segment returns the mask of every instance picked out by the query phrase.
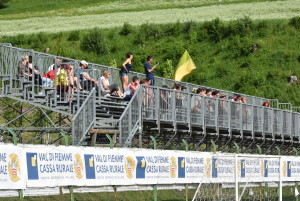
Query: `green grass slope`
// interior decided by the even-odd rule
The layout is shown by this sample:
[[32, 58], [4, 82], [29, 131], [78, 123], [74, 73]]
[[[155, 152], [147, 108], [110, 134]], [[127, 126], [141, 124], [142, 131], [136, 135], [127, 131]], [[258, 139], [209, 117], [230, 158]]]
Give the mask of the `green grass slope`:
[[[203, 23], [188, 22], [162, 25], [146, 24], [136, 27], [126, 24], [121, 28], [101, 30], [97, 29], [86, 31], [63, 32], [56, 34], [49, 34], [41, 33], [34, 35], [21, 35], [13, 37], [2, 37], [0, 42], [10, 42], [15, 46], [43, 51], [45, 47], [50, 49], [50, 53], [88, 61], [105, 65], [115, 65], [119, 67], [123, 61], [126, 52], [133, 52], [135, 55], [133, 63], [134, 70], [143, 73], [143, 64], [147, 55], [153, 55], [162, 65], [155, 71], [158, 76], [169, 77], [184, 50], [188, 50], [198, 68], [192, 74], [185, 78], [185, 81], [217, 88], [269, 98], [278, 99], [282, 102], [290, 102], [294, 105], [300, 105], [300, 101], [297, 96], [299, 89], [298, 85], [287, 86], [287, 76], [294, 75], [300, 76], [300, 64], [296, 61], [300, 53], [300, 17], [289, 20], [255, 21], [245, 18], [230, 22], [224, 22], [219, 19]], [[259, 47], [255, 53], [252, 49], [253, 43]], [[166, 61], [171, 60], [173, 64], [172, 68]]]

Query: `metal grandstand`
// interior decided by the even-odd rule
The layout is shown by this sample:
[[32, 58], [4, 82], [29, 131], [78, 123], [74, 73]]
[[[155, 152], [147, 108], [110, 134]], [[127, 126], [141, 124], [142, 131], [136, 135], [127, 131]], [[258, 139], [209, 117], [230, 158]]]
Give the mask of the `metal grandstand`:
[[[300, 114], [288, 103], [281, 104], [277, 100], [239, 94], [247, 98], [247, 104], [234, 102], [229, 100], [202, 96], [191, 92], [193, 88], [204, 87], [199, 85], [182, 82], [176, 82], [188, 88], [187, 92], [162, 88], [162, 85], [173, 86], [176, 81], [156, 76], [156, 87], [142, 86], [137, 91], [129, 103], [117, 97], [111, 96], [103, 96], [100, 92], [100, 86], [88, 92], [77, 90], [67, 92], [60, 89], [55, 82], [50, 86], [46, 86], [27, 76], [20, 76], [19, 67], [22, 56], [32, 56], [32, 65], [42, 75], [48, 71], [49, 66], [53, 65], [57, 68], [67, 64], [74, 67], [73, 73], [78, 70], [80, 61], [11, 46], [11, 44], [0, 44], [0, 95], [1, 103], [0, 114], [3, 119], [7, 118], [0, 126], [1, 138], [3, 142], [12, 135], [16, 135], [23, 143], [42, 143], [51, 144], [58, 143], [61, 138], [65, 138], [66, 142], [71, 137], [73, 145], [108, 146], [109, 142], [121, 147], [151, 147], [153, 136], [162, 148], [172, 148], [179, 149], [184, 139], [194, 150], [202, 150], [216, 145], [221, 149], [229, 151], [234, 146], [239, 146], [248, 151], [253, 150], [257, 147], [270, 151], [276, 147], [288, 152], [299, 145], [300, 125]], [[120, 85], [119, 69], [101, 65], [88, 63], [88, 72], [92, 78], [100, 78], [103, 70], [109, 70], [111, 74], [110, 82]], [[129, 79], [136, 75], [142, 79], [146, 75], [134, 72], [130, 72]], [[221, 93], [225, 93], [227, 98], [237, 93], [218, 89]], [[38, 120], [32, 121], [33, 111], [38, 111], [39, 116]], [[13, 111], [15, 115], [8, 119], [5, 111]], [[262, 103], [269, 100], [271, 107], [262, 107]], [[64, 61], [61, 63], [55, 62], [58, 58]]]

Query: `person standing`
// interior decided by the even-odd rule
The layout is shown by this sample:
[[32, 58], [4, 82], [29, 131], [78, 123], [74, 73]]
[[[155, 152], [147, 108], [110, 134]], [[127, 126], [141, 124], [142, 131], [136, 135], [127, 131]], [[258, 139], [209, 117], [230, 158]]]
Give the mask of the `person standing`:
[[131, 71], [132, 65], [133, 54], [131, 53], [127, 53], [127, 57], [126, 61], [122, 64], [122, 67], [120, 71], [120, 75], [122, 82], [123, 90], [125, 91], [127, 89], [128, 83], [128, 73]]
[[156, 85], [155, 84], [154, 72], [153, 72], [156, 67], [158, 66], [158, 61], [152, 68], [151, 64], [153, 60], [153, 57], [152, 56], [148, 56], [147, 58], [147, 62], [144, 65], [146, 77], [147, 78], [150, 80], [150, 85], [152, 86]]

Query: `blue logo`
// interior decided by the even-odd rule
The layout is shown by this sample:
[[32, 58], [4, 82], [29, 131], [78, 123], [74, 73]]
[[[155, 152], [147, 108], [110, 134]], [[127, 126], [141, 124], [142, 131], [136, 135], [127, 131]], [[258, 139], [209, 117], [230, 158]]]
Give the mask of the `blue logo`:
[[217, 158], [212, 158], [212, 178], [217, 178], [218, 176], [218, 171], [217, 166], [218, 166], [217, 162]]
[[179, 165], [178, 172], [178, 178], [185, 178], [185, 157], [178, 157], [178, 167]]
[[88, 154], [84, 154], [85, 165], [86, 173], [86, 178], [89, 179], [94, 179], [96, 178], [95, 174], [95, 170], [94, 155]]
[[243, 160], [245, 159], [241, 160], [241, 178], [245, 178], [245, 171], [246, 173], [245, 168], [245, 160]]
[[268, 177], [268, 160], [264, 160], [264, 177]]
[[291, 176], [291, 171], [292, 167], [291, 169], [292, 164], [291, 161], [287, 161], [287, 177], [291, 177], [292, 175]]
[[26, 154], [27, 166], [28, 180], [37, 180], [39, 179], [38, 168], [37, 153], [29, 153], [27, 152]]
[[138, 156], [140, 157], [136, 157], [137, 161], [136, 176], [136, 178], [145, 178], [146, 162], [144, 157], [142, 156]]

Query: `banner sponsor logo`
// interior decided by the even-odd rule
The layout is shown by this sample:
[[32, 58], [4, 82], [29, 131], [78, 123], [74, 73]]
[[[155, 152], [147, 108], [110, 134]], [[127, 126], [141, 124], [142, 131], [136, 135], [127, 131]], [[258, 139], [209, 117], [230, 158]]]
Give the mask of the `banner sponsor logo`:
[[84, 168], [82, 160], [80, 154], [75, 154], [75, 158], [74, 165], [75, 174], [76, 178], [81, 179], [83, 178], [82, 171], [83, 173]]
[[30, 180], [37, 180], [39, 179], [38, 168], [37, 153], [26, 153], [27, 167], [27, 172], [29, 181]]
[[212, 158], [212, 178], [217, 178], [218, 176], [218, 159], [216, 158]]
[[133, 157], [132, 156], [128, 156], [126, 159], [126, 160], [124, 165], [127, 177], [131, 179], [132, 177], [133, 179], [133, 173], [135, 169], [135, 161]]
[[186, 166], [185, 157], [178, 157], [178, 165], [179, 163], [178, 172], [178, 178], [185, 178]]
[[246, 166], [245, 159], [242, 159], [240, 165], [240, 170], [241, 178], [245, 178], [246, 174]]
[[211, 162], [211, 158], [206, 158], [206, 162], [204, 166], [205, 172], [205, 176], [208, 178], [210, 178], [211, 174], [212, 166]]
[[176, 176], [177, 167], [176, 158], [175, 157], [171, 157], [170, 160], [170, 176], [173, 178], [177, 177]]
[[8, 165], [8, 169], [11, 181], [15, 182], [19, 180], [20, 180], [20, 162], [17, 155], [16, 154], [12, 154], [8, 157], [10, 157], [10, 161]]
[[146, 164], [145, 157], [141, 156], [138, 156], [136, 157], [137, 161], [136, 174], [136, 178], [145, 178]]
[[85, 154], [84, 157], [85, 162], [86, 178], [89, 179], [96, 179], [95, 169], [94, 156], [95, 155], [89, 154]]

